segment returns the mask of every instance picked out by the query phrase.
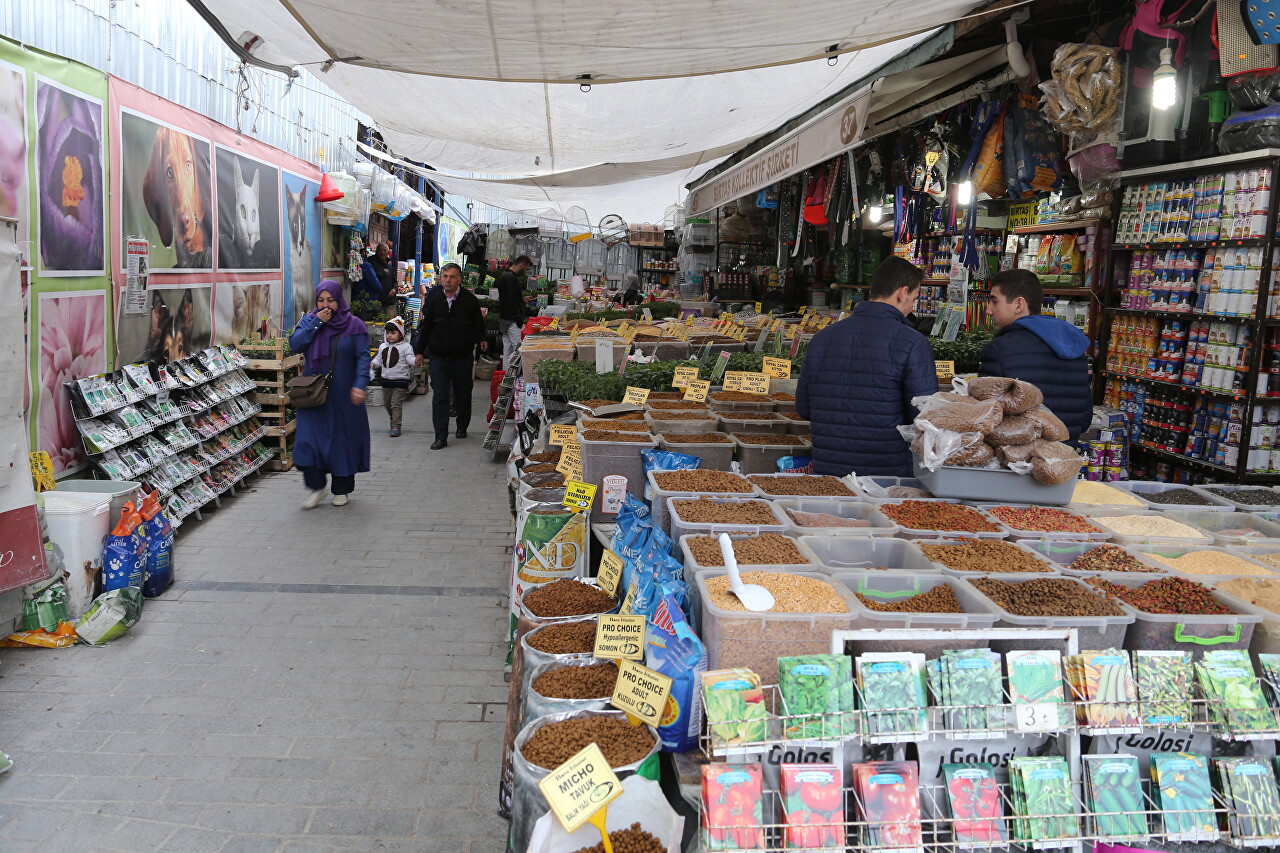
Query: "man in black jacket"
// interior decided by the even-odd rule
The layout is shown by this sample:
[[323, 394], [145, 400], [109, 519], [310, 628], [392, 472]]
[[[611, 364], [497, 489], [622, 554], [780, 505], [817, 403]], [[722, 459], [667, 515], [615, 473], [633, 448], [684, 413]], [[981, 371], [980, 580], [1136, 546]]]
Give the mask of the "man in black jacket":
[[449, 429], [450, 399], [452, 395], [457, 418], [456, 437], [465, 439], [470, 420], [474, 346], [480, 342], [482, 352], [488, 347], [484, 341], [486, 327], [478, 299], [469, 291], [462, 289], [462, 270], [456, 263], [443, 265], [439, 278], [441, 287], [429, 295], [424, 304], [415, 343], [416, 363], [421, 367], [424, 353], [429, 355], [430, 382], [433, 389], [432, 409], [435, 440], [430, 449], [436, 450], [446, 447]]
[[1086, 354], [1090, 340], [1075, 326], [1055, 317], [1041, 316], [1042, 287], [1036, 275], [1026, 270], [1006, 270], [992, 278], [993, 319], [999, 330], [996, 336], [982, 351], [979, 373], [984, 376], [1010, 377], [1032, 383], [1043, 393], [1045, 406], [1061, 419], [1069, 431], [1069, 441], [1074, 442], [1089, 426], [1092, 419], [1092, 399]]
[[504, 369], [510, 370], [512, 360], [518, 352], [526, 314], [526, 304], [530, 299], [525, 295], [521, 280], [532, 265], [532, 260], [526, 255], [521, 255], [513, 260], [507, 269], [500, 272], [496, 280], [499, 304], [500, 330], [502, 337], [504, 364]]
[[390, 308], [395, 305], [397, 289], [397, 265], [391, 261], [392, 245], [384, 241], [377, 245], [375, 255], [368, 260], [377, 275], [379, 294], [379, 299], [384, 308]]

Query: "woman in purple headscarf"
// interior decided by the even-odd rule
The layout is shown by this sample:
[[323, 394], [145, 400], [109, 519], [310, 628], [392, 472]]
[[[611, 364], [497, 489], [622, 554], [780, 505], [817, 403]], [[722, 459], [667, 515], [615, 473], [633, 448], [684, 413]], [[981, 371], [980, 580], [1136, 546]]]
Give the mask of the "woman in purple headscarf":
[[363, 321], [353, 315], [338, 283], [325, 279], [316, 288], [316, 308], [301, 319], [289, 338], [292, 351], [305, 353], [305, 374], [313, 375], [333, 372], [325, 404], [318, 407], [297, 410], [297, 425], [293, 458], [303, 475], [308, 494], [302, 505], [303, 509], [313, 509], [323, 499], [328, 477], [332, 476], [333, 506], [345, 506], [354, 490], [356, 473], [370, 471], [370, 435], [365, 403], [370, 361], [368, 330]]

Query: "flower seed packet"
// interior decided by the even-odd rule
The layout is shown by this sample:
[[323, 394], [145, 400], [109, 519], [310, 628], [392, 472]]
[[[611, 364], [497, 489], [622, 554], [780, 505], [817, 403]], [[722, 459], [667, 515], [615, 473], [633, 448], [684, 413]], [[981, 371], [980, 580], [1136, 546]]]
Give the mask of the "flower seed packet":
[[1143, 813], [1147, 810], [1141, 787], [1141, 780], [1137, 757], [1125, 754], [1095, 754], [1083, 756], [1088, 808], [1092, 816], [1094, 835], [1112, 840], [1140, 840], [1148, 837], [1147, 821]]
[[853, 714], [852, 664], [848, 656], [827, 654], [784, 657], [778, 658], [779, 676], [779, 687], [785, 707], [784, 735], [790, 739], [818, 739], [838, 737], [854, 732]]
[[953, 836], [957, 846], [962, 848], [1000, 846], [1007, 838], [1002, 804], [993, 766], [985, 763], [962, 764], [944, 763], [942, 767], [946, 788], [947, 802], [952, 820]]
[[926, 730], [925, 657], [918, 653], [866, 653], [857, 658], [857, 675], [866, 734], [870, 736], [902, 735], [905, 740]]
[[841, 853], [845, 850], [844, 801], [840, 768], [833, 764], [815, 763], [809, 764], [784, 765], [780, 766], [781, 805], [782, 809], [781, 822], [786, 825], [784, 835], [786, 848], [803, 848], [811, 853]]
[[1175, 842], [1215, 841], [1219, 837], [1207, 759], [1199, 755], [1188, 753], [1153, 753], [1149, 756], [1153, 798], [1161, 811], [1161, 821], [1168, 840]]
[[1140, 715], [1144, 724], [1170, 726], [1191, 720], [1191, 683], [1194, 677], [1190, 653], [1181, 651], [1157, 651], [1145, 650], [1134, 652], [1134, 659], [1140, 702]]
[[1213, 763], [1221, 797], [1231, 808], [1228, 824], [1230, 834], [1244, 846], [1273, 846], [1280, 835], [1280, 792], [1273, 767], [1264, 757], [1242, 757], [1214, 758]]

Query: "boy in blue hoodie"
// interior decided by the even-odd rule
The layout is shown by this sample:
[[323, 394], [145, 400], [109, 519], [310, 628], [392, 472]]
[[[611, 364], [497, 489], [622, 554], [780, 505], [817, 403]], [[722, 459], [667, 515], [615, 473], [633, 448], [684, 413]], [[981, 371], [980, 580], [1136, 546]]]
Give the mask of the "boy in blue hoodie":
[[979, 375], [1011, 377], [1035, 384], [1044, 395], [1044, 404], [1064, 422], [1073, 443], [1089, 426], [1092, 416], [1092, 392], [1085, 354], [1089, 346], [1089, 339], [1076, 327], [1055, 317], [1041, 316], [1042, 287], [1037, 276], [1027, 270], [1006, 270], [998, 273], [992, 280], [993, 318], [998, 330], [996, 337], [983, 348]]

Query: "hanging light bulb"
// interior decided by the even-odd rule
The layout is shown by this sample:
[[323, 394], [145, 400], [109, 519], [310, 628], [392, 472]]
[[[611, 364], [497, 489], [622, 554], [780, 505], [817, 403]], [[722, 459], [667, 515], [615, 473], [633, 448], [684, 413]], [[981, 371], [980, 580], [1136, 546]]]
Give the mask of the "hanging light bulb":
[[1177, 71], [1172, 65], [1172, 50], [1167, 47], [1162, 49], [1159, 54], [1160, 63], [1153, 73], [1152, 94], [1152, 106], [1157, 109], [1164, 110], [1173, 107], [1177, 100]]
[[973, 186], [971, 180], [966, 180], [957, 185], [956, 200], [957, 205], [962, 206], [968, 206], [972, 201], [972, 194]]
[[873, 224], [879, 223], [883, 217], [883, 207], [878, 203], [872, 203], [868, 209], [868, 219]]

